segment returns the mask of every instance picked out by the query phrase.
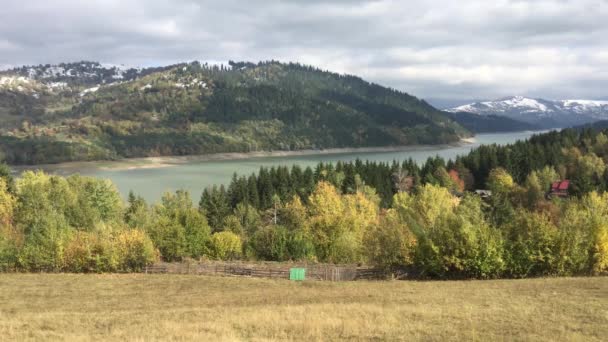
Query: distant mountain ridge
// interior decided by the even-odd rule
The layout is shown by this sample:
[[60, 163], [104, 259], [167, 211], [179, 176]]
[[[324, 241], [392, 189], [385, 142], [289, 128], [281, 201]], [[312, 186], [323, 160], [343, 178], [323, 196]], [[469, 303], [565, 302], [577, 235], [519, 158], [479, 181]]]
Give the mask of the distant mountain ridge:
[[477, 102], [448, 109], [445, 111], [452, 112], [466, 112], [481, 115], [498, 115], [540, 126], [546, 128], [559, 128], [580, 125], [596, 121], [608, 119], [608, 101], [580, 100], [555, 100], [535, 99], [522, 96], [513, 96], [492, 101], [487, 101]]
[[178, 155], [265, 150], [289, 150], [313, 148], [380, 146], [419, 144], [434, 144], [455, 142], [471, 133], [445, 113], [406, 93], [368, 82], [356, 76], [338, 74], [299, 64], [270, 61], [261, 63], [231, 62], [227, 65], [211, 65], [194, 62], [155, 68], [132, 68], [89, 62], [82, 62], [20, 67], [0, 72], [0, 152], [11, 164], [27, 164], [167, 155]]

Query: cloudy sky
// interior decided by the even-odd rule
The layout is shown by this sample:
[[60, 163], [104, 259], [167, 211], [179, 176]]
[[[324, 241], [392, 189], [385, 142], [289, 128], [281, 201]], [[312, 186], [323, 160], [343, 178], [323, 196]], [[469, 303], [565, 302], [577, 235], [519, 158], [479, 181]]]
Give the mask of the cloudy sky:
[[339, 72], [349, 73], [429, 99], [463, 100], [501, 97], [516, 94], [552, 99], [575, 98], [608, 99], [608, 0], [534, 0], [530, 1], [472, 0], [399, 1], [395, 0], [283, 0], [199, 0], [32, 0], [24, 1], [0, 0], [0, 65], [19, 65], [84, 60], [95, 60], [108, 63], [147, 66], [194, 60], [209, 61], [248, 60], [253, 61], [273, 59], [300, 62]]

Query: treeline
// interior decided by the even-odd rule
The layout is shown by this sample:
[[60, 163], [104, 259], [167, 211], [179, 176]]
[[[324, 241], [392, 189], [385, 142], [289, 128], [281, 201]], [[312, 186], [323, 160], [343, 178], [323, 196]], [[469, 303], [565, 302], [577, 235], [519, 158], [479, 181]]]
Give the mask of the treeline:
[[[151, 205], [132, 193], [124, 203], [110, 182], [76, 176], [65, 178], [29, 172], [15, 181], [0, 168], [0, 267], [5, 270], [97, 272], [137, 270], [156, 260], [175, 261], [194, 259], [302, 260], [316, 262], [373, 264], [388, 269], [404, 269], [414, 276], [437, 278], [487, 278], [601, 274], [608, 271], [608, 198], [605, 181], [608, 140], [605, 134], [591, 131], [565, 131], [535, 137], [526, 142], [504, 147], [483, 147], [453, 162], [434, 157], [419, 167], [412, 161], [388, 164], [356, 161], [352, 163], [320, 164], [316, 168], [283, 167], [264, 169], [248, 177], [235, 176], [229, 186], [205, 188], [197, 208], [187, 192], [166, 193], [159, 203]], [[573, 178], [570, 196], [565, 198], [546, 197], [552, 183], [566, 178]], [[492, 194], [484, 199], [469, 190], [480, 184]], [[544, 160], [544, 165], [536, 164], [537, 155], [554, 149], [560, 151]], [[504, 163], [517, 160], [518, 153], [531, 163]], [[497, 154], [491, 159], [490, 150]]]
[[[608, 269], [608, 196], [593, 192], [582, 197], [563, 201], [546, 201], [532, 185], [518, 186], [503, 169], [495, 169], [489, 179], [494, 196], [488, 204], [475, 195], [467, 194], [462, 198], [452, 195], [446, 188], [429, 184], [418, 187], [413, 193], [401, 192], [395, 195], [391, 208], [382, 210], [373, 189], [365, 186], [353, 194], [342, 194], [332, 184], [323, 181], [317, 184], [305, 205], [296, 194], [287, 204], [275, 200], [270, 210], [260, 211], [246, 204], [239, 204], [220, 222], [212, 222], [220, 228], [209, 227], [206, 208], [193, 208], [191, 199], [185, 191], [165, 195], [159, 204], [149, 206], [140, 198], [131, 196], [126, 208], [109, 182], [75, 176], [64, 178], [29, 172], [17, 181], [15, 195], [8, 191], [5, 180], [0, 180], [0, 267], [4, 270], [93, 272], [136, 271], [159, 258], [168, 261], [205, 258], [219, 259], [300, 260], [341, 263], [370, 263], [390, 269], [394, 267], [405, 268], [417, 276], [440, 278], [484, 278], [600, 274]], [[548, 180], [557, 175], [549, 168], [529, 177]]]
[[575, 195], [581, 195], [592, 190], [606, 191], [608, 184], [608, 174], [605, 167], [605, 162], [608, 158], [608, 139], [606, 135], [608, 131], [589, 128], [583, 129], [567, 129], [560, 131], [555, 131], [532, 136], [528, 141], [519, 141], [513, 144], [503, 146], [493, 145], [482, 145], [467, 155], [456, 159], [455, 165], [466, 168], [465, 173], [470, 172], [473, 180], [473, 188], [483, 188], [487, 182], [488, 175], [492, 169], [499, 167], [506, 169], [514, 178], [518, 182], [522, 183], [532, 171], [539, 170], [546, 166], [554, 167], [562, 179], [570, 179], [574, 185], [572, 190]]

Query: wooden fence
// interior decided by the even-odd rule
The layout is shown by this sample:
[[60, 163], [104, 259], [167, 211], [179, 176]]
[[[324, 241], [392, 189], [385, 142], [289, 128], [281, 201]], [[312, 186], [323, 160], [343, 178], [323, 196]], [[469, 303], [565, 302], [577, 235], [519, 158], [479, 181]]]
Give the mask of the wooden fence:
[[144, 269], [144, 273], [159, 274], [186, 274], [207, 275], [230, 276], [241, 276], [267, 278], [278, 278], [289, 279], [291, 267], [306, 268], [306, 280], [335, 281], [343, 281], [364, 280], [383, 279], [387, 276], [385, 272], [378, 269], [367, 267], [358, 267], [354, 265], [307, 264], [265, 263], [235, 263], [213, 262], [203, 262], [201, 263], [159, 263], [149, 266]]

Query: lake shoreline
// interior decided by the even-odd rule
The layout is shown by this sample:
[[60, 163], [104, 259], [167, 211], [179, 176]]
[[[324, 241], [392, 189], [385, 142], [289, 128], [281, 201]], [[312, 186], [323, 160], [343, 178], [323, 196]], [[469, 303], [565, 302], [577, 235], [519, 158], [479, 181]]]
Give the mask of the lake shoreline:
[[114, 160], [84, 161], [77, 161], [52, 164], [26, 165], [11, 165], [12, 169], [18, 173], [28, 170], [41, 170], [53, 172], [67, 171], [75, 169], [85, 170], [90, 169], [97, 169], [109, 171], [121, 171], [145, 169], [159, 169], [192, 163], [212, 161], [223, 161], [242, 160], [260, 158], [274, 158], [299, 156], [336, 155], [354, 153], [377, 153], [406, 152], [416, 150], [429, 150], [470, 145], [476, 142], [475, 137], [469, 137], [450, 144], [426, 145], [409, 145], [366, 147], [335, 148], [319, 149], [307, 149], [287, 151], [263, 151], [241, 152], [231, 152], [178, 156], [168, 156], [146, 157], [126, 158]]

